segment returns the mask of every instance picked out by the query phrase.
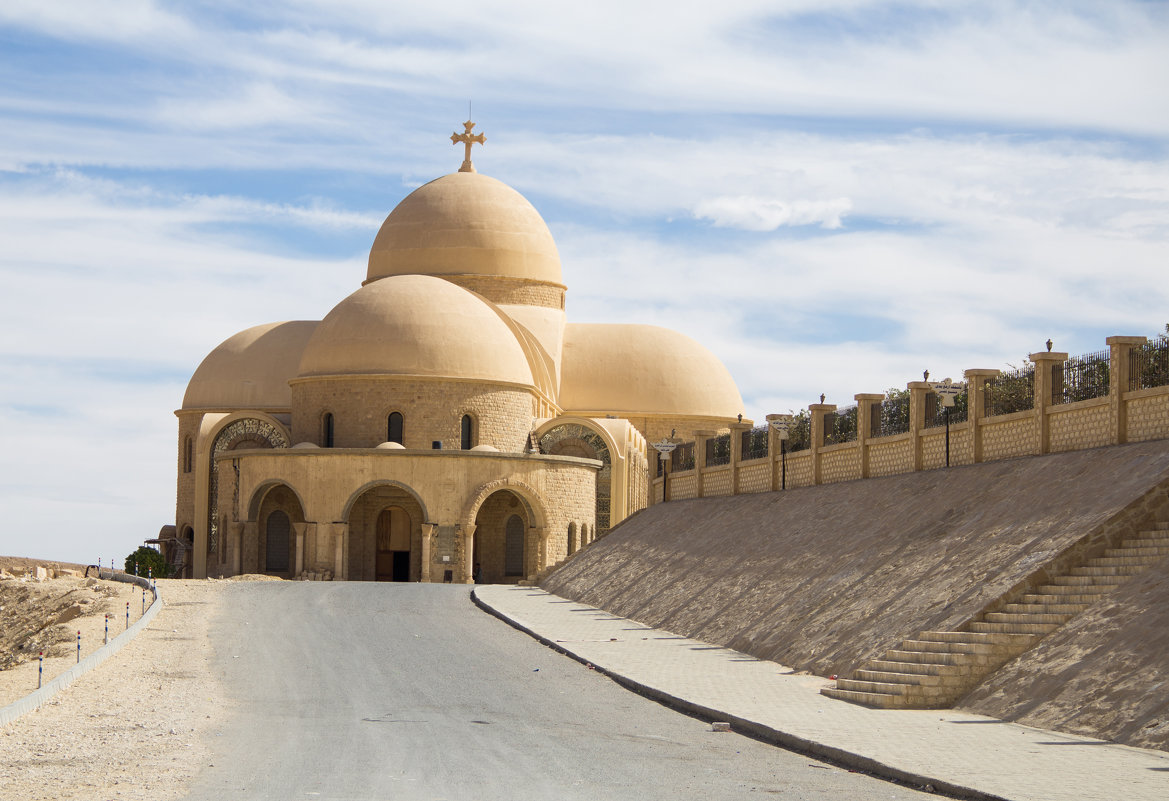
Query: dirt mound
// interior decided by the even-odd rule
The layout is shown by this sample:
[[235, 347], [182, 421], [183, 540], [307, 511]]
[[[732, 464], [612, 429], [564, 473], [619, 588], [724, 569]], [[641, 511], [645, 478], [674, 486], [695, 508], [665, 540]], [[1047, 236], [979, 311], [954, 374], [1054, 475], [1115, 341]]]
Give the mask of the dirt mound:
[[74, 652], [76, 645], [76, 628], [72, 624], [76, 618], [117, 612], [113, 599], [119, 595], [119, 588], [93, 578], [66, 577], [41, 581], [25, 577], [0, 580], [0, 670], [6, 670], [24, 662], [35, 659], [41, 651], [51, 657], [66, 656]]
[[[549, 591], [652, 625], [826, 676], [847, 673], [921, 630], [957, 627], [1066, 550], [1096, 536], [1153, 488], [1169, 481], [1169, 442], [1153, 442], [755, 495], [676, 502], [655, 506], [629, 519], [541, 582]], [[1066, 709], [1093, 704], [1093, 698], [1123, 680], [1112, 663], [1082, 640], [1129, 624], [1118, 614], [1101, 610], [1094, 625], [1086, 614], [1078, 644], [1057, 653], [1066, 668], [1062, 674]], [[1053, 688], [1034, 679], [1049, 667], [1038, 661], [1030, 671], [1020, 670], [989, 694], [997, 699], [993, 714], [1022, 717], [1049, 702]], [[1139, 650], [1140, 681], [1129, 685], [1141, 698], [1169, 682], [1169, 641], [1131, 629], [1117, 641]], [[1039, 724], [1127, 740], [1126, 719], [1137, 707], [1100, 705], [1100, 712], [1081, 728], [1071, 724], [1070, 711]], [[1162, 584], [1143, 601], [1150, 608], [1169, 608], [1169, 587]], [[991, 712], [988, 699], [978, 709]]]

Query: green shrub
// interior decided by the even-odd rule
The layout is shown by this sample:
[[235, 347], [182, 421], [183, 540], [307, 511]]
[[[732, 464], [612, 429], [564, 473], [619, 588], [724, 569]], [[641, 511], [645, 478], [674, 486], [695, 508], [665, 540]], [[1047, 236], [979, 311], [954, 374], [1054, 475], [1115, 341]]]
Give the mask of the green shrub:
[[137, 563], [138, 575], [147, 576], [149, 570], [154, 578], [166, 578], [169, 573], [169, 566], [160, 552], [146, 546], [142, 546], [125, 558], [125, 572], [134, 574]]

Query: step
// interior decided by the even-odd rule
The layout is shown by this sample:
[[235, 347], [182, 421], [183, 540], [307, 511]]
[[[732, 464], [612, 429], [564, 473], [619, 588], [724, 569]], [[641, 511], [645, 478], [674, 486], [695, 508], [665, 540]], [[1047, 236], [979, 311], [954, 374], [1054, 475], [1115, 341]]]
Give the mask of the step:
[[1125, 538], [1126, 542], [1134, 540], [1161, 539], [1169, 538], [1169, 529], [1143, 529]]
[[974, 622], [970, 624], [972, 630], [980, 632], [1006, 632], [1013, 633], [1046, 634], [1059, 628], [1059, 623], [1030, 623], [1008, 622]]
[[1077, 576], [1077, 583], [1041, 585], [1035, 589], [1038, 593], [1045, 594], [1075, 596], [1094, 596], [1098, 598], [1110, 592], [1118, 585], [1093, 584], [1089, 581], [1080, 581]]
[[906, 697], [899, 695], [864, 692], [834, 688], [823, 688], [820, 692], [824, 696], [872, 708], [889, 709], [906, 707]]
[[873, 660], [865, 664], [865, 669], [890, 673], [912, 674], [926, 676], [973, 675], [972, 667], [968, 665], [950, 665], [931, 663], [921, 663], [885, 660]]
[[[1169, 555], [1169, 544], [1163, 545], [1155, 545], [1143, 544], [1150, 541], [1145, 541], [1139, 544], [1124, 544], [1119, 548], [1113, 548], [1107, 549], [1104, 553], [1104, 557], [1131, 557], [1135, 556], [1148, 557], [1161, 557]], [[1169, 539], [1165, 542], [1169, 543]]]
[[960, 688], [971, 684], [972, 680], [971, 676], [943, 675], [910, 674], [865, 668], [856, 671], [855, 680], [870, 682], [877, 684], [900, 684], [926, 688]]
[[964, 631], [925, 631], [918, 634], [915, 640], [977, 644], [1005, 645], [1015, 647], [1027, 640], [1027, 635], [1021, 635]]
[[1086, 603], [1069, 603], [1059, 601], [1060, 596], [1039, 596], [1052, 599], [1051, 601], [1012, 603], [1005, 604], [999, 611], [1010, 614], [1055, 614], [1074, 615], [1088, 608], [1092, 604]]
[[977, 664], [985, 664], [990, 660], [988, 656], [972, 654], [937, 652], [924, 652], [893, 649], [886, 652], [883, 661], [896, 662], [905, 662], [921, 664], [950, 665], [955, 666]]
[[902, 641], [897, 650], [924, 652], [963, 654], [993, 654], [1003, 651], [1012, 651], [1014, 646], [992, 643], [956, 642], [940, 642], [927, 640], [914, 639]]
[[991, 623], [1018, 623], [1022, 624], [1045, 623], [1063, 624], [1073, 616], [1069, 614], [1045, 613], [1020, 614], [1005, 612], [993, 612], [984, 615], [984, 621]]
[[[1069, 587], [1095, 587], [1113, 589], [1121, 583], [1115, 575], [1108, 576], [1094, 575], [1064, 575], [1052, 577], [1051, 581], [1053, 585]], [[1046, 587], [1042, 588], [1046, 591]]]
[[1019, 598], [1022, 604], [1041, 604], [1072, 605], [1081, 606], [1085, 608], [1095, 603], [1102, 597], [1103, 593], [1093, 593], [1089, 594], [1081, 593], [1074, 594], [1070, 593], [1064, 594], [1048, 593], [1025, 594]]
[[837, 688], [856, 691], [895, 695], [907, 695], [915, 689], [910, 685], [902, 683], [867, 681], [855, 679], [841, 678], [837, 680]]
[[1144, 566], [1128, 565], [1120, 566], [1091, 566], [1073, 567], [1068, 572], [1069, 577], [1103, 577], [1107, 576], [1124, 577], [1128, 577], [1140, 572], [1144, 569]]
[[1089, 559], [1084, 561], [1084, 566], [1093, 567], [1120, 567], [1124, 566], [1145, 567], [1155, 564], [1160, 561], [1162, 557], [1158, 556], [1144, 556], [1136, 554], [1125, 556], [1108, 556]]

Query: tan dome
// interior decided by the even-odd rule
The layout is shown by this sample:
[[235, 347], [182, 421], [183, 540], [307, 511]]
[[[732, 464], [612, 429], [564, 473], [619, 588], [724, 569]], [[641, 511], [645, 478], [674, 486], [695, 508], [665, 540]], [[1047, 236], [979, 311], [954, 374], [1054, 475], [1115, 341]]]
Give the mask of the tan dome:
[[445, 280], [423, 275], [402, 275], [376, 281], [361, 288], [339, 303], [318, 325], [304, 352], [298, 372], [301, 377], [342, 374], [409, 375], [488, 380], [533, 385], [532, 373], [522, 347], [497, 310], [477, 296]]
[[462, 172], [443, 176], [415, 190], [392, 211], [379, 230], [369, 256], [367, 282], [394, 275], [416, 274], [437, 275], [489, 275], [562, 284], [560, 259], [553, 239], [542, 217], [522, 195], [500, 181], [478, 173]]
[[201, 363], [190, 380], [183, 401], [183, 408], [246, 409], [288, 409], [291, 402], [288, 381], [296, 376], [303, 351], [317, 325], [317, 321], [289, 321], [256, 326], [236, 334], [215, 348]]
[[723, 364], [707, 349], [685, 335], [666, 329], [649, 325], [568, 324], [566, 328], [559, 402], [566, 413], [617, 414], [624, 416], [661, 414], [734, 418], [743, 411], [743, 403], [735, 382]]

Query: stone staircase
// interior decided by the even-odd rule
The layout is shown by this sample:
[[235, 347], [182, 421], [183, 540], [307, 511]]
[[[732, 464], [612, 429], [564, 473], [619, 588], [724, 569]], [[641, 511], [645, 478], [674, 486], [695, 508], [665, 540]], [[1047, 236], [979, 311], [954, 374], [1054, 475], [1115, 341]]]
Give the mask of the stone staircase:
[[822, 688], [821, 693], [829, 697], [875, 708], [943, 708], [951, 706], [1001, 666], [1026, 651], [1044, 637], [1135, 574], [1169, 556], [1169, 523], [1156, 523], [1151, 527], [1123, 540], [1118, 547], [1105, 550], [1102, 556], [1091, 558], [1003, 605], [998, 611], [982, 613], [958, 631], [925, 631], [886, 652], [884, 659], [870, 661], [851, 678], [838, 679], [836, 688]]

